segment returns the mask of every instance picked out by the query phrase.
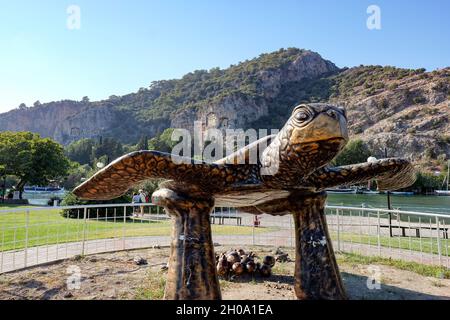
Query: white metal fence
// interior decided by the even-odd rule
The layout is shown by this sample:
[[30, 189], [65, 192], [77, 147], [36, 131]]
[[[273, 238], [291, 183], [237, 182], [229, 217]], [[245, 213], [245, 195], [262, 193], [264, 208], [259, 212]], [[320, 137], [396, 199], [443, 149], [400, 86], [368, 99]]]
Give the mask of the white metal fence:
[[[76, 256], [104, 252], [170, 245], [171, 222], [162, 208], [149, 204], [110, 204], [66, 207], [49, 207], [0, 210], [0, 273], [16, 270], [21, 268]], [[387, 257], [449, 267], [449, 247], [448, 230], [450, 219], [449, 215], [405, 211], [333, 206], [328, 206], [326, 210], [329, 229], [336, 251], [353, 252], [362, 254]], [[228, 246], [237, 246], [254, 245], [291, 247], [295, 246], [293, 221], [291, 216], [259, 216], [259, 226], [255, 226], [255, 216], [243, 213], [231, 208], [216, 208], [211, 215], [213, 242]], [[70, 217], [62, 217], [61, 212], [67, 212]]]

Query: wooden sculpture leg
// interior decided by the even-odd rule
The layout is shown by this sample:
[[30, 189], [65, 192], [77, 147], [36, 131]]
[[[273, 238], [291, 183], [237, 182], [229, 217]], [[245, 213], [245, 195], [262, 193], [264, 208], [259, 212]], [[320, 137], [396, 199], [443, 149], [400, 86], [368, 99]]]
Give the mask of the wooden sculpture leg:
[[296, 295], [298, 299], [347, 299], [335, 257], [325, 218], [324, 207], [326, 197], [326, 193], [320, 193], [309, 195], [298, 195], [292, 196], [290, 200], [295, 224], [296, 250], [295, 275], [295, 283], [294, 287]]
[[171, 190], [165, 189], [161, 189], [153, 194], [153, 199], [154, 203], [164, 206], [167, 213], [172, 217], [173, 223], [171, 250], [168, 273], [164, 297], [165, 299], [180, 300], [188, 299], [189, 300], [199, 299], [203, 300], [216, 299], [221, 299], [221, 294], [218, 279], [216, 272], [214, 249], [211, 235], [210, 218], [210, 214], [215, 202], [211, 199], [190, 199], [181, 197]]

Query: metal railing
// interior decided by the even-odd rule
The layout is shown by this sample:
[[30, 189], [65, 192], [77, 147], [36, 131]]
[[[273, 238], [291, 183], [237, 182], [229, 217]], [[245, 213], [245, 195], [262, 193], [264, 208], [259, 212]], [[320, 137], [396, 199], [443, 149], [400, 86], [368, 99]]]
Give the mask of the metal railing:
[[360, 208], [336, 206], [326, 206], [327, 220], [332, 238], [336, 240], [336, 251], [353, 252], [366, 255], [374, 255], [403, 260], [449, 267], [450, 261], [449, 255], [450, 247], [449, 237], [450, 215], [443, 214], [409, 211], [391, 210], [372, 208]]
[[[146, 203], [138, 205], [130, 204], [120, 204], [25, 208], [0, 210], [0, 273], [81, 255], [158, 246], [168, 246], [170, 242], [171, 223], [163, 208]], [[327, 206], [326, 211], [328, 225], [335, 251], [356, 252], [361, 254], [387, 257], [449, 267], [449, 250], [448, 229], [450, 222], [450, 215], [406, 211], [336, 206]], [[255, 226], [253, 215], [242, 213], [233, 208], [215, 208], [211, 215], [213, 242], [228, 246], [271, 246], [294, 247], [295, 243], [293, 220], [290, 216], [277, 216], [261, 215], [259, 226]]]

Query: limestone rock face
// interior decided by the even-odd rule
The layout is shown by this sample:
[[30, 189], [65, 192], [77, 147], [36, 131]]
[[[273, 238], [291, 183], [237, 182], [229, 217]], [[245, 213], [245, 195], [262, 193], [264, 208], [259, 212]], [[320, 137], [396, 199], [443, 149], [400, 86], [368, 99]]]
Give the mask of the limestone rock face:
[[398, 156], [407, 157], [414, 161], [431, 157], [435, 158], [443, 155], [450, 156], [450, 68], [437, 71], [394, 80], [386, 80], [383, 88], [376, 91], [368, 97], [364, 94], [364, 90], [356, 88], [355, 92], [352, 96], [342, 100], [337, 99], [331, 100], [346, 106], [349, 120], [349, 129], [352, 138], [359, 138], [367, 142], [370, 148], [380, 156], [382, 156], [384, 147], [388, 148], [389, 156]]
[[212, 103], [197, 111], [189, 109], [176, 113], [171, 121], [171, 128], [183, 128], [191, 131], [194, 125], [194, 121], [198, 121], [201, 123], [202, 129], [214, 128], [224, 130], [228, 129], [245, 128], [249, 122], [259, 119], [260, 117], [268, 114], [268, 110], [267, 105], [264, 100], [259, 104], [254, 100], [244, 96], [229, 95], [216, 102]]
[[6, 113], [0, 114], [0, 131], [29, 131], [38, 133], [45, 137], [50, 137], [54, 138], [58, 133], [58, 126], [69, 117], [82, 113], [82, 111], [86, 106], [85, 104], [72, 101], [61, 101], [59, 102], [54, 102], [35, 107], [24, 109], [18, 109], [10, 111]]
[[57, 124], [53, 136], [54, 139], [64, 144], [84, 138], [90, 138], [97, 137], [110, 128], [113, 123], [115, 116], [115, 112], [111, 107], [105, 106], [100, 106], [96, 107], [85, 108], [82, 112], [67, 117]]
[[323, 59], [319, 54], [309, 51], [304, 51], [293, 60], [287, 63], [280, 68], [260, 71], [256, 74], [254, 81], [257, 85], [258, 96], [251, 96], [243, 94], [231, 94], [201, 105], [199, 109], [195, 110], [191, 109], [182, 109], [175, 113], [171, 121], [171, 127], [176, 128], [183, 128], [192, 130], [194, 121], [201, 121], [203, 128], [232, 129], [237, 128], [246, 128], [248, 124], [264, 116], [268, 116], [268, 101], [277, 97], [280, 93], [281, 87], [285, 84], [290, 82], [307, 81], [313, 79], [335, 72], [339, 70], [334, 64], [329, 61]]

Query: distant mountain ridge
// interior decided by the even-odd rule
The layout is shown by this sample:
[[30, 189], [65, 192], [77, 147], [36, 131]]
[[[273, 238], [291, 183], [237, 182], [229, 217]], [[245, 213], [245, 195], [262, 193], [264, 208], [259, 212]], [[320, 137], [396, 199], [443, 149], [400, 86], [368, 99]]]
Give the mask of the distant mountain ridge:
[[85, 137], [112, 136], [126, 143], [135, 143], [144, 134], [150, 137], [157, 135], [168, 127], [192, 129], [194, 121], [202, 121], [204, 128], [279, 128], [286, 120], [293, 106], [301, 102], [311, 102], [328, 101], [346, 106], [349, 114], [349, 126], [351, 135], [363, 139], [376, 151], [388, 145], [393, 155], [405, 155], [415, 159], [450, 155], [450, 68], [429, 72], [422, 69], [414, 70], [375, 66], [364, 66], [341, 69], [315, 52], [293, 48], [288, 48], [260, 56], [223, 69], [199, 70], [187, 74], [180, 79], [166, 80], [153, 82], [149, 88], [141, 88], [138, 92], [94, 102], [66, 100], [42, 104], [34, 107], [17, 109], [0, 115], [0, 130], [33, 131], [54, 139], [63, 144]]

